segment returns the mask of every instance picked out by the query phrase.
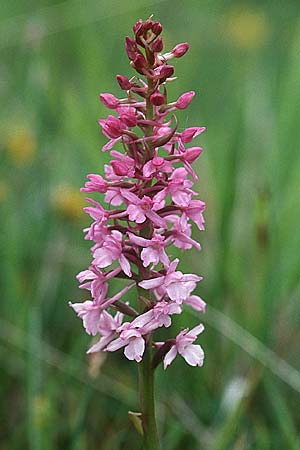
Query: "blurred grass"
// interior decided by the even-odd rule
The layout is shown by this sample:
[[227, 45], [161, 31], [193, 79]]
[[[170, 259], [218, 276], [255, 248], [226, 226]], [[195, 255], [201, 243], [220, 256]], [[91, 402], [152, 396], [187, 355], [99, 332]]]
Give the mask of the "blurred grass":
[[[207, 230], [203, 235], [195, 229], [204, 251], [181, 254], [183, 270], [200, 272], [206, 278], [198, 291], [212, 306], [204, 320], [207, 329], [201, 341], [206, 351], [206, 365], [200, 370], [190, 368], [179, 360], [165, 372], [158, 368], [159, 428], [167, 450], [192, 449], [269, 449], [298, 449], [300, 420], [299, 364], [300, 232], [300, 176], [299, 128], [300, 104], [300, 12], [298, 2], [200, 0], [174, 1], [66, 1], [62, 3], [33, 0], [1, 4], [0, 39], [0, 125], [1, 291], [1, 368], [0, 449], [19, 450], [87, 449], [128, 450], [140, 448], [137, 435], [128, 419], [127, 410], [138, 411], [136, 368], [118, 354], [89, 360], [84, 353], [89, 341], [66, 303], [71, 299], [84, 299], [84, 293], [78, 291], [74, 275], [89, 263], [88, 243], [84, 241], [81, 230], [89, 221], [80, 210], [83, 203], [78, 191], [87, 173], [101, 171], [109, 156], [99, 151], [105, 140], [95, 121], [106, 113], [96, 97], [101, 91], [119, 93], [114, 74], [131, 74], [123, 49], [123, 39], [137, 18], [153, 14], [164, 24], [166, 48], [187, 39], [192, 46], [188, 55], [176, 64], [178, 78], [169, 95], [174, 98], [184, 90], [194, 89], [199, 93], [188, 112], [181, 114], [181, 127], [206, 124], [208, 131], [198, 142], [206, 149], [197, 167], [201, 196], [208, 204], [206, 216]], [[188, 321], [191, 325], [199, 319], [187, 313], [175, 323], [178, 329]]]

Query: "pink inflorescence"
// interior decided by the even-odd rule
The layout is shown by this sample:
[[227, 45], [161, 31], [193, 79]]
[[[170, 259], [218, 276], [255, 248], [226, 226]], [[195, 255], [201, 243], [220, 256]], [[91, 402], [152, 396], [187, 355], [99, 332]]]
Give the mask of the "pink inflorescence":
[[[102, 150], [109, 150], [112, 157], [110, 165], [105, 165], [105, 178], [97, 174], [89, 174], [83, 192], [104, 194], [104, 201], [110, 206], [106, 209], [97, 201], [87, 198], [90, 205], [84, 209], [94, 221], [86, 230], [86, 239], [94, 242], [91, 251], [93, 259], [89, 269], [78, 273], [80, 288], [89, 290], [93, 299], [80, 303], [69, 303], [82, 320], [87, 333], [100, 338], [87, 352], [113, 351], [123, 348], [126, 358], [141, 362], [147, 343], [157, 349], [153, 359], [154, 367], [163, 360], [164, 368], [168, 367], [178, 353], [192, 366], [203, 365], [204, 354], [201, 346], [193, 344], [203, 329], [202, 323], [191, 330], [185, 329], [176, 337], [162, 342], [155, 342], [151, 336], [158, 328], [171, 326], [171, 315], [181, 313], [185, 304], [201, 312], [205, 312], [205, 301], [192, 293], [202, 278], [194, 274], [183, 274], [177, 267], [180, 260], [171, 258], [168, 249], [172, 246], [185, 250], [194, 247], [200, 251], [200, 244], [191, 238], [191, 221], [201, 230], [205, 230], [203, 214], [205, 203], [194, 197], [198, 194], [192, 189], [196, 176], [192, 165], [202, 152], [202, 148], [189, 145], [192, 140], [204, 131], [205, 127], [194, 127], [178, 132], [175, 111], [187, 108], [196, 93], [192, 91], [184, 93], [175, 101], [169, 102], [165, 85], [174, 80], [174, 67], [168, 63], [173, 58], [180, 58], [189, 50], [188, 42], [176, 45], [172, 51], [163, 54], [162, 28], [161, 24], [148, 19], [144, 23], [140, 20], [133, 26], [134, 38], [126, 37], [125, 47], [131, 65], [139, 74], [129, 78], [117, 74], [117, 82], [126, 95], [120, 99], [111, 94], [105, 93], [100, 95], [100, 101], [114, 113], [99, 121], [103, 133], [108, 139]], [[109, 284], [114, 277], [130, 281], [122, 290], [113, 296], [108, 295]], [[129, 303], [127, 293], [134, 285], [138, 288], [138, 300], [134, 305]], [[113, 149], [117, 144], [123, 147], [123, 153]]]

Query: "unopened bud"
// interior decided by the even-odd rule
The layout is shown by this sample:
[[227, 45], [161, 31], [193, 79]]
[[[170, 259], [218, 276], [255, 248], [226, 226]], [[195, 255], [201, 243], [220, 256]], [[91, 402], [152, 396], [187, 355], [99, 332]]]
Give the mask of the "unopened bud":
[[186, 41], [185, 43], [181, 43], [175, 46], [171, 52], [174, 56], [175, 58], [179, 58], [183, 56], [188, 50], [189, 49], [189, 45]]
[[192, 163], [198, 158], [201, 153], [202, 153], [203, 149], [199, 147], [193, 147], [188, 149], [182, 154], [182, 158], [185, 162]]
[[140, 18], [133, 27], [132, 29], [133, 29], [134, 34], [141, 34], [143, 30], [142, 31], [143, 27], [143, 22]]
[[148, 19], [144, 22], [143, 27], [143, 31], [146, 32], [150, 30], [151, 28], [152, 30], [153, 23], [151, 19]]
[[125, 164], [119, 161], [114, 160], [112, 161], [111, 162], [111, 166], [113, 167], [114, 173], [118, 176], [126, 176], [128, 173], [128, 166]]
[[130, 60], [134, 60], [137, 54], [138, 50], [137, 44], [135, 40], [127, 36], [125, 39], [125, 47], [127, 55]]
[[131, 84], [129, 80], [126, 76], [118, 75], [117, 74], [116, 78], [119, 85], [122, 90], [126, 90], [126, 91], [131, 89]]
[[162, 27], [161, 23], [157, 22], [154, 22], [152, 25], [152, 31], [157, 37], [162, 31]]
[[147, 64], [146, 60], [142, 54], [137, 54], [133, 61], [133, 65], [134, 67], [139, 73], [143, 74], [145, 69], [146, 69], [147, 65]]
[[187, 108], [191, 102], [195, 94], [195, 92], [194, 91], [190, 91], [181, 95], [178, 99], [175, 105], [178, 109], [182, 110]]
[[158, 68], [156, 72], [158, 76], [162, 83], [163, 82], [168, 78], [172, 76], [174, 72], [174, 67], [170, 65], [163, 65], [159, 67]]
[[113, 95], [108, 93], [104, 93], [99, 95], [100, 100], [107, 108], [114, 109], [118, 107], [119, 105], [119, 100]]
[[205, 131], [206, 128], [204, 127], [192, 127], [184, 130], [181, 134], [181, 138], [182, 142], [187, 143], [191, 142], [194, 138], [200, 134]]
[[137, 124], [137, 119], [134, 113], [125, 113], [121, 114], [120, 118], [125, 124], [127, 126], [131, 128], [136, 126]]
[[154, 92], [150, 97], [150, 101], [153, 105], [157, 106], [161, 106], [161, 105], [165, 104], [165, 96], [158, 92]]
[[162, 51], [163, 49], [163, 42], [162, 38], [158, 38], [157, 40], [153, 42], [152, 47], [152, 51], [156, 53], [158, 53]]

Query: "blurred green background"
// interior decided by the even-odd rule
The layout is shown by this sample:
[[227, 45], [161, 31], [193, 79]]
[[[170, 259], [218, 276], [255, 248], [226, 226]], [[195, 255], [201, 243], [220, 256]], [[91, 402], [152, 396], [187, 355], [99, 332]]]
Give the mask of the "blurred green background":
[[[206, 149], [198, 164], [200, 198], [207, 202], [206, 233], [194, 232], [203, 245], [203, 252], [189, 251], [181, 255], [183, 270], [205, 276], [197, 293], [208, 301], [208, 312], [203, 319], [207, 329], [200, 341], [207, 354], [203, 369], [188, 367], [180, 357], [165, 373], [161, 367], [157, 372], [158, 419], [165, 450], [265, 450], [300, 449], [300, 363], [299, 359], [300, 239], [300, 1], [166, 0], [110, 0], [66, 1], [62, 3], [49, 0], [5, 1], [1, 3], [0, 40], [0, 206], [1, 304], [0, 337], [1, 372], [0, 377], [0, 448], [4, 450], [90, 450], [141, 449], [139, 438], [128, 419], [127, 410], [138, 411], [136, 365], [125, 360], [121, 352], [89, 358], [84, 354], [90, 340], [66, 302], [85, 300], [86, 294], [78, 289], [75, 275], [90, 263], [89, 243], [83, 240], [82, 228], [90, 223], [82, 211], [84, 196], [78, 192], [88, 173], [100, 172], [109, 155], [99, 150], [106, 141], [96, 121], [107, 113], [97, 97], [100, 92], [120, 93], [114, 74], [132, 74], [124, 50], [124, 37], [138, 18], [147, 18], [151, 13], [164, 24], [165, 49], [170, 49], [177, 43], [188, 40], [192, 48], [183, 59], [176, 62], [177, 82], [171, 85], [170, 98], [192, 89], [198, 93], [189, 110], [180, 113], [180, 127], [206, 125], [208, 131], [196, 141]], [[198, 323], [200, 318], [188, 311], [176, 323], [175, 328]]]

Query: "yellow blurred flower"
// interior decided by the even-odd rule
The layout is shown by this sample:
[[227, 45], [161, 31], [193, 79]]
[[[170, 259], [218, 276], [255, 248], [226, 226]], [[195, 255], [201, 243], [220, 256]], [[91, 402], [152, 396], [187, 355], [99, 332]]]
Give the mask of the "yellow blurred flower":
[[30, 165], [34, 159], [37, 151], [37, 142], [36, 137], [30, 128], [22, 127], [12, 129], [8, 132], [7, 141], [7, 149], [10, 157], [14, 164], [18, 166], [23, 166]]
[[76, 220], [82, 217], [82, 209], [85, 205], [86, 207], [83, 196], [79, 191], [80, 190], [69, 185], [63, 184], [65, 185], [60, 185], [52, 192], [51, 197], [51, 203], [54, 209], [60, 214], [66, 218], [73, 220]]
[[270, 33], [270, 25], [263, 12], [256, 10], [243, 9], [234, 9], [226, 15], [225, 22], [225, 30], [228, 37], [236, 47], [247, 50], [256, 49], [262, 47], [268, 40]]

